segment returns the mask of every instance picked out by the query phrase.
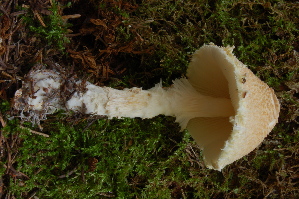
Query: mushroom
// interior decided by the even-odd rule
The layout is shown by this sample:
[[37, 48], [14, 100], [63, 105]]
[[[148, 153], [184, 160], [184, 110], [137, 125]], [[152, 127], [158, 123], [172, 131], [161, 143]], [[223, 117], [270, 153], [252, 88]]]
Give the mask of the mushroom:
[[257, 77], [243, 64], [234, 56], [232, 47], [221, 48], [214, 45], [206, 45], [197, 51], [194, 55], [187, 72], [188, 79], [195, 89], [200, 93], [218, 98], [229, 98], [234, 110], [234, 114], [229, 117], [200, 117], [192, 118], [188, 123], [187, 128], [194, 139], [203, 151], [204, 160], [207, 167], [213, 169], [220, 170], [229, 164], [241, 158], [249, 153], [257, 147], [274, 127], [278, 121], [280, 105], [274, 91]]
[[229, 164], [239, 159], [256, 148], [273, 128], [278, 120], [280, 105], [273, 91], [234, 56], [232, 47], [221, 47], [211, 44], [202, 47], [194, 54], [185, 77], [173, 81], [173, 86], [164, 89], [160, 83], [148, 90], [134, 87], [129, 89], [119, 90], [107, 87], [100, 87], [87, 82], [73, 80], [70, 98], [63, 101], [62, 87], [68, 82], [56, 71], [43, 69], [31, 71], [28, 75], [23, 88], [17, 91], [15, 97], [15, 109], [21, 110], [24, 118], [23, 112], [29, 112], [28, 117], [36, 119], [36, 113], [44, 112], [46, 114], [50, 114], [59, 109], [81, 112], [86, 114], [103, 115], [112, 118], [130, 117], [151, 118], [158, 115], [174, 116], [182, 129], [187, 129], [203, 151], [203, 155], [206, 166], [213, 169], [220, 170]]

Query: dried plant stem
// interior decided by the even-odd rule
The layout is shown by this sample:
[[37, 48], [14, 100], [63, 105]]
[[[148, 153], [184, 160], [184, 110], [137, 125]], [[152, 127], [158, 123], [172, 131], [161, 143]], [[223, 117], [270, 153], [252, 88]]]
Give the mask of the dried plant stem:
[[49, 135], [36, 131], [30, 129], [21, 125], [19, 126], [23, 129], [26, 129], [30, 131], [31, 133], [39, 135], [46, 137], [49, 137]]

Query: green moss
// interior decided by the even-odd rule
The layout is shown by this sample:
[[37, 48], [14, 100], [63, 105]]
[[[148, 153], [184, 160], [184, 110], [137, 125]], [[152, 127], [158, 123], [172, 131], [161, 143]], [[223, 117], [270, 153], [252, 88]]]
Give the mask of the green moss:
[[23, 17], [24, 22], [28, 28], [32, 33], [32, 34], [40, 40], [41, 40], [40, 44], [45, 45], [49, 48], [53, 48], [58, 50], [63, 53], [65, 49], [65, 45], [70, 42], [69, 38], [66, 36], [67, 32], [67, 28], [71, 25], [62, 19], [62, 17], [59, 12], [59, 3], [55, 1], [52, 1], [52, 7], [48, 9], [53, 13], [43, 16], [43, 21], [44, 25], [41, 24], [33, 15], [29, 10], [28, 14]]

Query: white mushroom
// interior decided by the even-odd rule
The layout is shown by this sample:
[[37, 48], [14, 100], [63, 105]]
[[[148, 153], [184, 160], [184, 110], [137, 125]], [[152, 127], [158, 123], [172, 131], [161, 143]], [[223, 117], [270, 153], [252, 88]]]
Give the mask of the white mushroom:
[[187, 126], [187, 128], [192, 136], [203, 151], [204, 159], [207, 167], [220, 170], [227, 165], [239, 159], [253, 150], [258, 146], [273, 128], [278, 121], [280, 106], [274, 91], [257, 77], [243, 64], [232, 54], [232, 47], [222, 48], [212, 45], [207, 45], [198, 50], [194, 55], [186, 75], [190, 82], [197, 91], [206, 95], [216, 97], [230, 99], [235, 113], [229, 117], [217, 117], [213, 118], [207, 117], [197, 117], [190, 120]]
[[175, 79], [171, 87], [163, 89], [161, 83], [148, 90], [137, 88], [118, 90], [112, 88], [96, 86], [88, 82], [74, 81], [74, 87], [78, 88], [83, 85], [84, 89], [73, 89], [71, 97], [67, 100], [62, 100], [61, 87], [65, 84], [65, 80], [56, 72], [48, 70], [38, 70], [30, 72], [27, 78], [31, 85], [30, 95], [24, 92], [29, 85], [25, 81], [23, 89], [18, 90], [15, 96], [15, 108], [27, 112], [38, 112], [45, 111], [47, 115], [58, 109], [78, 111], [86, 114], [105, 115], [109, 118], [135, 117], [146, 118], [151, 118], [160, 114], [176, 117], [176, 121], [180, 124], [182, 130], [187, 128], [192, 136], [203, 151], [204, 160], [207, 167], [219, 170], [250, 152], [260, 144], [278, 121], [279, 109], [279, 103], [272, 89], [270, 88], [257, 77], [232, 54], [233, 47], [222, 48], [214, 45], [204, 45], [194, 55], [187, 72], [187, 78]]

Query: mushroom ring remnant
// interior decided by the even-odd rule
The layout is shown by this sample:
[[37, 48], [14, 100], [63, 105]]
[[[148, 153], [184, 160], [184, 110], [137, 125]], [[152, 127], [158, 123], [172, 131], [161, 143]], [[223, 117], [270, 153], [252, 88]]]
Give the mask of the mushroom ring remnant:
[[[187, 78], [175, 79], [171, 87], [163, 88], [161, 83], [148, 90], [144, 90], [135, 87], [130, 89], [119, 90], [107, 87], [99, 87], [88, 82], [72, 79], [67, 81], [58, 71], [43, 69], [33, 70], [28, 74], [22, 88], [16, 92], [14, 100], [14, 108], [21, 112], [21, 118], [36, 122], [46, 118], [46, 115], [62, 109], [66, 111], [70, 110], [87, 114], [104, 115], [110, 118], [136, 117], [145, 118], [151, 118], [160, 114], [176, 117], [176, 121], [180, 124], [182, 130], [187, 129], [203, 151], [204, 160], [207, 167], [218, 170], [248, 154], [258, 146], [273, 128], [278, 121], [280, 106], [274, 91], [257, 77], [232, 54], [233, 47], [220, 47], [212, 44], [201, 47], [193, 56], [187, 72]], [[64, 97], [66, 89], [69, 94], [68, 99]]]

